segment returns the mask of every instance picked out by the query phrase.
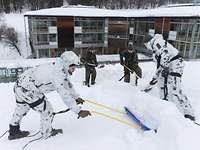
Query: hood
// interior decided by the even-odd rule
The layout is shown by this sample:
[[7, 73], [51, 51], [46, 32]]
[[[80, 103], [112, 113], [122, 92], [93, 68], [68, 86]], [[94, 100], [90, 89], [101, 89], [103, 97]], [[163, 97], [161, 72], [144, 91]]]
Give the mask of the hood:
[[65, 69], [66, 68], [70, 68], [68, 67], [72, 64], [79, 65], [79, 57], [72, 51], [67, 51], [63, 53], [60, 58], [61, 58], [61, 61]]
[[164, 40], [162, 35], [160, 34], [155, 34], [155, 35], [147, 44], [147, 49], [151, 50], [153, 53], [159, 54], [161, 50], [165, 45], [166, 44], [165, 40]]

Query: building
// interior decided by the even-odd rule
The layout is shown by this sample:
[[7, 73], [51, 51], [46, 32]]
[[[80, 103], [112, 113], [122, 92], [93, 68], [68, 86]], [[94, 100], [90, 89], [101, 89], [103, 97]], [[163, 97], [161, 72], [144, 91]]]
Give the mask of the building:
[[187, 5], [183, 6], [175, 5], [177, 6], [142, 10], [114, 10], [100, 9], [92, 7], [76, 6], [77, 7], [71, 6], [59, 8], [54, 8], [28, 12], [25, 14], [25, 18], [28, 18], [28, 34], [27, 32], [32, 49], [35, 53], [36, 57], [53, 57], [58, 56], [65, 50], [75, 50], [80, 53], [84, 53], [87, 48], [95, 48], [99, 54], [109, 54], [118, 53], [122, 50], [127, 49], [128, 42], [132, 42], [138, 51], [144, 53], [150, 53], [144, 47], [143, 43], [144, 37], [148, 34], [153, 35], [156, 33], [162, 33], [166, 40], [167, 40], [180, 50], [181, 54], [186, 58], [200, 58], [200, 37], [199, 39], [200, 31], [200, 6]]

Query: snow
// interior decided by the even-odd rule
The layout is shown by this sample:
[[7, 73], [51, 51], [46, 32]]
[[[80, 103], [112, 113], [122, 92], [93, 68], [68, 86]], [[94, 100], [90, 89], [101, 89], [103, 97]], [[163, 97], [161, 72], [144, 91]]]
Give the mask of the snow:
[[69, 7], [65, 8], [61, 7], [62, 8], [57, 8], [43, 9], [35, 11], [30, 11], [25, 13], [25, 16], [73, 16], [92, 17], [200, 17], [200, 6], [189, 6], [169, 7], [161, 7], [153, 9], [138, 9], [140, 10], [134, 9], [126, 9], [116, 10], [102, 9], [90, 7], [81, 7], [77, 6], [79, 7]]
[[[139, 83], [138, 87], [134, 86], [134, 76], [132, 76], [130, 84], [118, 81], [123, 74], [123, 70], [122, 66], [118, 64], [114, 65], [107, 65], [103, 68], [97, 68], [97, 76], [96, 85], [89, 87], [83, 86], [84, 74], [84, 68], [78, 68], [71, 77], [71, 80], [75, 87], [76, 91], [80, 94], [82, 98], [106, 105], [122, 111], [124, 106], [128, 106], [132, 111], [136, 111], [137, 114], [145, 116], [147, 120], [150, 118], [156, 122], [157, 133], [150, 131], [144, 132], [137, 128], [133, 128], [125, 124], [104, 117], [93, 113], [90, 117], [83, 119], [77, 119], [77, 117], [74, 113], [69, 112], [55, 116], [53, 124], [54, 128], [62, 128], [65, 134], [30, 144], [27, 148], [29, 150], [46, 150], [44, 149], [52, 150], [56, 149], [61, 150], [69, 149], [78, 150], [86, 150], [90, 149], [101, 150], [113, 149], [118, 150], [129, 150], [133, 149], [140, 150], [186, 150], [190, 149], [194, 150], [198, 150], [200, 146], [199, 140], [200, 138], [200, 127], [196, 125], [189, 120], [184, 118], [177, 109], [173, 103], [168, 102], [158, 99], [158, 89], [154, 88], [152, 92], [147, 93], [141, 92], [141, 91], [151, 78], [155, 70], [155, 65], [153, 62], [139, 63], [143, 71], [143, 78], [139, 80]], [[198, 61], [191, 61], [186, 63], [183, 79], [183, 88], [191, 102], [191, 103], [194, 108], [197, 119], [197, 123], [200, 119], [200, 104], [199, 99], [200, 95], [199, 91], [200, 79], [199, 81], [200, 71], [192, 68], [199, 68], [200, 62]], [[0, 116], [1, 120], [0, 129], [0, 135], [6, 130], [8, 129], [8, 124], [15, 107], [15, 100], [13, 90], [12, 90], [14, 83], [2, 84], [0, 86], [0, 96], [2, 102], [0, 106]], [[39, 130], [39, 114], [31, 110], [23, 120], [21, 126], [22, 129], [31, 131], [32, 134]], [[8, 141], [6, 136], [0, 139], [0, 145], [1, 149], [12, 150], [20, 150], [28, 141], [37, 137], [28, 138], [12, 141]], [[91, 111], [98, 111], [125, 121], [130, 123], [134, 123], [126, 116], [86, 102], [83, 106], [83, 109], [87, 109]], [[66, 107], [56, 92], [53, 92], [46, 95], [54, 107], [54, 111], [58, 111], [66, 108]]]

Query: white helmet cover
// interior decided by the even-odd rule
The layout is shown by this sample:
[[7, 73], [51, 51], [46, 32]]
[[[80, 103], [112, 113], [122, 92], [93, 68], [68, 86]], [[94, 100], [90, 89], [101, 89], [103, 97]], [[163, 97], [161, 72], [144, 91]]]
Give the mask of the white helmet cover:
[[60, 57], [64, 67], [67, 68], [71, 65], [73, 64], [78, 65], [79, 63], [79, 59], [77, 55], [72, 51], [66, 51], [60, 56], [62, 57]]
[[[161, 47], [162, 49], [165, 44], [165, 40], [164, 40], [162, 35], [160, 34], [155, 34], [155, 36], [148, 42], [146, 46], [147, 46], [147, 49], [152, 50], [154, 52], [159, 53], [160, 49]], [[158, 44], [160, 45], [157, 45]]]

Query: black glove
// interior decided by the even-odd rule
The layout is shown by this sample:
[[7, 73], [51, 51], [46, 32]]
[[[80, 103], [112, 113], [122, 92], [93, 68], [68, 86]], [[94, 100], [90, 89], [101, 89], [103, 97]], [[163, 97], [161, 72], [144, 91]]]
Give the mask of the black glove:
[[77, 98], [76, 101], [77, 104], [83, 104], [85, 101], [81, 98]]
[[124, 64], [121, 60], [120, 63], [123, 67], [124, 65]]
[[157, 83], [157, 79], [153, 78], [152, 79], [149, 84], [151, 85], [155, 85]]
[[163, 69], [161, 73], [162, 77], [167, 78], [169, 74], [169, 70], [170, 69], [167, 68]]
[[84, 118], [88, 116], [92, 116], [91, 115], [90, 111], [86, 110], [81, 110], [78, 114], [78, 120], [81, 116], [81, 118]]

